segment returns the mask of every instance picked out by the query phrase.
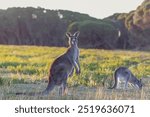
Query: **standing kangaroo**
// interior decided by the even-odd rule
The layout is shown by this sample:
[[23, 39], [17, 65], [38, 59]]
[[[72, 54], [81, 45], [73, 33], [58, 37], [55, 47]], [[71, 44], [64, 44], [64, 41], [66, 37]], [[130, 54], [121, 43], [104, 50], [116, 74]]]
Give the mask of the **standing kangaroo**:
[[75, 32], [72, 36], [72, 34], [68, 32], [66, 35], [69, 39], [69, 47], [66, 52], [54, 60], [54, 61], [51, 66], [49, 74], [49, 79], [47, 87], [43, 92], [37, 93], [16, 93], [16, 95], [23, 95], [21, 94], [29, 95], [33, 95], [31, 96], [38, 95], [46, 95], [50, 93], [54, 88], [56, 85], [60, 86], [59, 93], [59, 95], [63, 95], [65, 92], [67, 85], [67, 80], [70, 75], [70, 78], [73, 74], [74, 70], [75, 67], [76, 73], [76, 74], [80, 74], [81, 70], [80, 71], [79, 56], [78, 40], [79, 34], [81, 32]]
[[67, 51], [62, 55], [57, 58], [54, 61], [51, 66], [49, 74], [49, 79], [47, 88], [41, 93], [44, 94], [49, 94], [49, 92], [51, 92], [55, 86], [55, 85], [59, 85], [60, 87], [59, 91], [59, 95], [63, 95], [65, 92], [67, 84], [67, 79], [70, 75], [71, 77], [74, 71], [74, 67], [76, 71], [76, 74], [80, 74], [81, 70], [80, 69], [79, 59], [79, 55], [78, 40], [79, 32], [75, 32], [72, 36], [72, 34], [68, 32], [67, 34], [66, 32], [66, 35], [69, 39], [69, 47]]
[[129, 69], [125, 67], [120, 67], [116, 69], [114, 73], [114, 77], [115, 81], [114, 85], [110, 88], [108, 89], [119, 88], [119, 83], [122, 82], [120, 81], [125, 82], [124, 87], [126, 90], [129, 82], [130, 83], [135, 87], [139, 89], [141, 89], [143, 85], [142, 84], [141, 78], [139, 81], [136, 77], [135, 77]]

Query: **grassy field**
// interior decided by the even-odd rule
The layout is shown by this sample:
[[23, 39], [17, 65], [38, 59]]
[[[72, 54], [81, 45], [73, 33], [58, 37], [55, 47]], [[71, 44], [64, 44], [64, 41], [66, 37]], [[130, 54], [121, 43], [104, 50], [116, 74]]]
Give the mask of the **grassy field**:
[[[66, 51], [66, 48], [48, 47], [24, 46], [2, 46], [1, 44], [0, 49], [0, 99], [150, 99], [150, 52], [126, 51], [121, 51], [117, 50], [113, 51], [109, 50], [89, 49], [81, 49], [80, 54], [81, 74], [77, 77], [74, 73], [74, 76], [68, 79], [68, 95], [60, 97], [58, 95], [58, 87], [56, 87], [54, 91], [48, 96], [32, 96], [24, 95], [16, 96], [15, 93], [18, 92], [38, 92], [44, 90], [47, 85], [47, 81], [49, 69], [51, 64], [54, 60], [57, 57]], [[129, 68], [138, 78], [143, 78], [144, 86], [142, 90], [138, 91], [131, 87], [128, 90], [124, 91], [120, 89], [116, 90], [112, 90], [106, 89], [112, 85], [113, 74], [114, 70], [120, 66], [125, 66]]]

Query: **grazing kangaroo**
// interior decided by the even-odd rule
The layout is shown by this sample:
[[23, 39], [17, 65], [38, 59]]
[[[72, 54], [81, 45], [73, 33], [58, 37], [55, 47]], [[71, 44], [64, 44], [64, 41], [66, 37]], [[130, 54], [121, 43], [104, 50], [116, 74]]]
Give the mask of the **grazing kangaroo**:
[[[67, 78], [72, 76], [74, 71], [74, 67], [76, 70], [76, 74], [80, 74], [81, 70], [80, 71], [79, 56], [78, 39], [79, 33], [81, 32], [75, 32], [72, 36], [72, 34], [68, 32], [67, 34], [66, 32], [66, 35], [69, 39], [69, 47], [66, 52], [54, 60], [54, 61], [51, 66], [49, 74], [49, 79], [47, 88], [42, 92], [40, 93], [34, 93], [36, 94], [31, 93], [28, 95], [37, 95], [41, 94], [44, 95], [48, 94], [53, 90], [56, 85], [59, 85], [60, 87], [59, 91], [59, 95], [63, 95], [65, 92], [67, 85]], [[16, 93], [19, 94], [23, 94], [21, 93]]]
[[135, 87], [139, 89], [141, 89], [143, 85], [142, 84], [141, 78], [139, 81], [136, 77], [135, 77], [129, 69], [125, 67], [120, 67], [116, 69], [114, 73], [114, 77], [115, 81], [114, 85], [110, 88], [108, 89], [119, 88], [119, 84], [121, 81], [125, 82], [124, 87], [126, 90], [129, 82], [130, 83]]

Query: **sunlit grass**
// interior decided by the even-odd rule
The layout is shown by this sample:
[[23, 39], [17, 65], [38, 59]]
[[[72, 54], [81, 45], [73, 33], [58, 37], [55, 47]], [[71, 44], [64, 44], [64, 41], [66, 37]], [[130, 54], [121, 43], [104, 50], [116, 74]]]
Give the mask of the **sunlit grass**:
[[[106, 84], [112, 80], [113, 74], [115, 69], [120, 66], [124, 66], [129, 67], [130, 70], [139, 78], [143, 77], [144, 78], [149, 78], [150, 76], [150, 54], [149, 52], [127, 51], [122, 51], [118, 50], [114, 51], [110, 50], [88, 49], [80, 49], [80, 58], [81, 70], [81, 74], [78, 76], [74, 74], [73, 77], [68, 79], [68, 83], [70, 88], [73, 87], [81, 87], [79, 86], [88, 87], [102, 87]], [[12, 87], [13, 85], [17, 83], [18, 85], [22, 83], [26, 83], [26, 85], [28, 85], [32, 83], [36, 84], [37, 82], [40, 84], [46, 81], [47, 81], [49, 70], [52, 63], [57, 57], [65, 52], [67, 48], [49, 47], [26, 46], [2, 46], [1, 44], [0, 49], [0, 83], [1, 87], [5, 85], [7, 87]], [[17, 90], [16, 87], [15, 90]]]

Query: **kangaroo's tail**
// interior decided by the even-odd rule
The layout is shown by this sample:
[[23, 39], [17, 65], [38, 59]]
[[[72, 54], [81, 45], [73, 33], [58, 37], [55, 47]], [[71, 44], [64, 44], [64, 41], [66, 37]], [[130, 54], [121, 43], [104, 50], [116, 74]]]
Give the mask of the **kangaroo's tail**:
[[110, 87], [107, 89], [112, 89], [116, 88], [118, 83], [117, 76], [117, 71], [115, 71], [114, 76], [115, 83], [114, 83], [112, 87]]
[[41, 92], [43, 96], [44, 95], [48, 95], [54, 88], [55, 84], [53, 80], [54, 79], [49, 78], [49, 81], [47, 87], [44, 91]]

